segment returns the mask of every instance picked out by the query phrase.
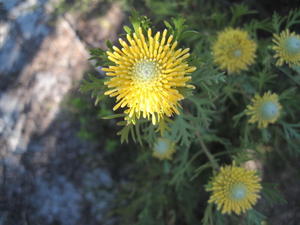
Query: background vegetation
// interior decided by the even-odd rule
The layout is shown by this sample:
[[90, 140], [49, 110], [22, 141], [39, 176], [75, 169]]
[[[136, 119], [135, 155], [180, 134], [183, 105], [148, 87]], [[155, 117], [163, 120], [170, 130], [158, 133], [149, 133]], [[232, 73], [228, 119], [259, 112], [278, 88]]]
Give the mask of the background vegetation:
[[[177, 1], [145, 0], [129, 0], [120, 2], [128, 13], [128, 19], [134, 8], [140, 15], [144, 15], [151, 19], [153, 28], [160, 31], [166, 26], [174, 31], [180, 41], [180, 46], [192, 48], [193, 57], [191, 61], [198, 69], [193, 75], [192, 83], [196, 85], [196, 90], [191, 93], [186, 93], [187, 99], [183, 101], [183, 112], [172, 120], [168, 137], [177, 143], [176, 147], [177, 151], [172, 161], [161, 161], [152, 157], [153, 143], [160, 135], [150, 123], [141, 120], [137, 127], [115, 126], [123, 121], [112, 112], [113, 99], [103, 97], [103, 75], [97, 70], [91, 71], [83, 83], [81, 90], [83, 94], [78, 94], [70, 99], [70, 105], [81, 125], [78, 135], [92, 142], [102, 143], [101, 152], [104, 156], [108, 166], [113, 172], [115, 179], [119, 181], [116, 203], [109, 216], [117, 217], [122, 224], [150, 225], [195, 224], [213, 225], [236, 224], [258, 225], [265, 224], [275, 224], [276, 213], [281, 212], [284, 219], [292, 225], [298, 224], [297, 215], [288, 216], [279, 210], [280, 204], [287, 204], [286, 210], [292, 212], [300, 208], [299, 204], [291, 205], [284, 200], [291, 195], [286, 194], [291, 186], [299, 187], [299, 167], [298, 162], [300, 150], [300, 124], [299, 120], [300, 106], [300, 94], [299, 90], [300, 78], [299, 68], [276, 67], [272, 46], [272, 35], [288, 28], [299, 33], [300, 11], [295, 8], [299, 6], [297, 1], [239, 1], [210, 1], [188, 0]], [[213, 174], [213, 162], [207, 158], [212, 156], [219, 165], [229, 164], [234, 160], [239, 166], [251, 160], [262, 166], [263, 187], [262, 198], [256, 206], [246, 214], [241, 216], [223, 216], [211, 205], [207, 204], [208, 196], [205, 187]], [[258, 45], [256, 62], [249, 70], [236, 75], [228, 75], [217, 68], [211, 56], [211, 46], [218, 32], [229, 26], [247, 30]], [[244, 110], [255, 93], [261, 94], [269, 90], [278, 94], [283, 108], [280, 120], [275, 124], [263, 129], [258, 129], [256, 125], [248, 124]], [[66, 1], [59, 7], [60, 12], [71, 9], [90, 10], [88, 6], [92, 0], [86, 0], [74, 5]], [[98, 49], [92, 52], [94, 67], [103, 66], [103, 60], [97, 57], [103, 53]], [[97, 100], [97, 107], [93, 104], [95, 99], [90, 99], [90, 92]], [[132, 17], [141, 21], [144, 18]], [[282, 179], [285, 175], [291, 179]], [[281, 195], [277, 187], [282, 191]], [[126, 25], [130, 26], [127, 20]]]

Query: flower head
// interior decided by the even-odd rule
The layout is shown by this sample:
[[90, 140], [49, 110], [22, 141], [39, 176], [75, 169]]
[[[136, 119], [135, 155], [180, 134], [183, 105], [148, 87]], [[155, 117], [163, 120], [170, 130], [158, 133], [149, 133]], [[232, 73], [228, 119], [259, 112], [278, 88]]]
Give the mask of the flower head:
[[276, 64], [277, 66], [281, 66], [285, 63], [289, 64], [291, 66], [296, 65], [300, 65], [300, 35], [299, 35], [294, 32], [290, 33], [289, 29], [284, 31], [282, 31], [279, 35], [275, 34], [274, 33], [273, 41], [275, 45], [271, 48], [275, 51], [274, 59], [275, 57], [277, 60]]
[[255, 53], [257, 46], [255, 42], [249, 38], [248, 32], [238, 29], [228, 28], [223, 31], [219, 33], [216, 42], [213, 44], [212, 51], [215, 63], [223, 70], [227, 70], [229, 74], [230, 73], [237, 73], [248, 68], [249, 65], [253, 64], [256, 56]]
[[274, 123], [279, 118], [280, 114], [281, 106], [278, 101], [278, 95], [276, 94], [272, 94], [268, 90], [262, 97], [257, 94], [255, 96], [252, 100], [252, 104], [247, 106], [247, 109], [246, 114], [250, 116], [250, 118], [249, 122], [252, 123], [258, 122], [258, 127], [261, 128], [265, 128], [270, 123]]
[[164, 159], [170, 160], [175, 152], [175, 143], [168, 139], [164, 138], [158, 138], [154, 145], [153, 152], [153, 156], [161, 160], [166, 160]]
[[108, 59], [116, 65], [103, 69], [111, 79], [105, 83], [109, 89], [105, 94], [116, 98], [117, 103], [113, 109], [114, 110], [125, 107], [126, 120], [130, 123], [135, 123], [135, 120], [141, 117], [151, 120], [154, 125], [158, 122], [165, 116], [170, 117], [175, 113], [179, 115], [178, 107], [180, 106], [179, 101], [185, 98], [177, 88], [182, 87], [193, 88], [193, 86], [186, 83], [192, 78], [186, 75], [194, 71], [197, 68], [189, 66], [186, 60], [189, 56], [189, 49], [175, 49], [177, 45], [177, 41], [173, 41], [173, 35], [167, 36], [167, 29], [152, 36], [152, 30], [149, 28], [146, 36], [140, 27], [137, 32], [127, 36], [128, 43], [119, 38], [122, 48], [113, 47], [113, 52], [107, 51]]
[[245, 169], [245, 168], [233, 166], [224, 166], [226, 167], [221, 167], [220, 172], [214, 177], [212, 181], [211, 186], [208, 190], [213, 192], [209, 200], [209, 203], [217, 203], [217, 209], [221, 210], [222, 214], [234, 212], [238, 214], [242, 213], [253, 207], [259, 197], [258, 193], [260, 192], [261, 188], [260, 179], [255, 173], [255, 171]]

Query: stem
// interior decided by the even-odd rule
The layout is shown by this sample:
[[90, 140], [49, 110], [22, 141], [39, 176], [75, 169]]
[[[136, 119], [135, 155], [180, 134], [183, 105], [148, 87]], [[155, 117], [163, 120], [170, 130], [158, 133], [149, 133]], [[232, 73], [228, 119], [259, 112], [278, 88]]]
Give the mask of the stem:
[[219, 166], [216, 160], [207, 147], [204, 142], [200, 134], [198, 133], [200, 132], [196, 132], [196, 136], [197, 136], [200, 143], [201, 147], [209, 160], [211, 163], [214, 170], [218, 170]]

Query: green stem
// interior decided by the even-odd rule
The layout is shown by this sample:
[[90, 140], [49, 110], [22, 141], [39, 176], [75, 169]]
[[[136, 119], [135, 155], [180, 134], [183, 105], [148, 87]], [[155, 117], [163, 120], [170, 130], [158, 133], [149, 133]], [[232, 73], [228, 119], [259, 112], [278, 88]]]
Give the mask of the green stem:
[[219, 168], [219, 166], [216, 160], [207, 147], [204, 142], [200, 134], [198, 133], [200, 132], [196, 132], [196, 135], [198, 139], [201, 146], [201, 147], [209, 160], [211, 163], [214, 170], [218, 170]]

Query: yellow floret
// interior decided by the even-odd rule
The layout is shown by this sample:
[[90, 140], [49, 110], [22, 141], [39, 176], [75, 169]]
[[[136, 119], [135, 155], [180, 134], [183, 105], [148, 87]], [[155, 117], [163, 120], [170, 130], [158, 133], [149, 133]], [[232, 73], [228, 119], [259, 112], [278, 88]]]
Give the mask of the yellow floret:
[[112, 110], [120, 108], [125, 108], [126, 119], [129, 123], [133, 123], [141, 117], [151, 120], [154, 125], [165, 116], [170, 117], [174, 114], [179, 114], [178, 108], [180, 107], [179, 101], [185, 99], [181, 92], [177, 89], [181, 87], [192, 88], [194, 87], [188, 84], [192, 77], [186, 75], [192, 72], [197, 68], [189, 66], [186, 60], [190, 56], [189, 49], [180, 49], [176, 50], [177, 41], [173, 41], [173, 35], [167, 36], [167, 30], [164, 30], [162, 34], [159, 32], [152, 36], [152, 30], [148, 29], [147, 35], [144, 35], [140, 27], [138, 32], [127, 36], [128, 43], [119, 38], [122, 48], [113, 47], [113, 52], [107, 51], [108, 59], [116, 64], [103, 69], [111, 79], [105, 83], [109, 89], [105, 94], [116, 98], [117, 103]]
[[214, 203], [217, 205], [217, 209], [224, 213], [230, 214], [234, 211], [238, 215], [245, 212], [256, 204], [261, 189], [260, 178], [256, 175], [255, 171], [250, 170], [246, 170], [245, 168], [233, 166], [226, 166], [221, 168], [218, 174], [212, 179], [211, 187], [207, 190], [212, 192], [211, 197], [210, 195], [209, 203]]
[[262, 97], [257, 94], [256, 94], [252, 100], [252, 104], [248, 105], [247, 108], [246, 114], [250, 116], [249, 122], [252, 123], [258, 122], [258, 126], [259, 128], [263, 128], [267, 127], [269, 123], [275, 123], [278, 119], [280, 115], [281, 108], [282, 108], [280, 104], [279, 103], [277, 94], [273, 94], [272, 95], [270, 91], [267, 91]]
[[274, 33], [273, 41], [275, 45], [271, 48], [275, 51], [274, 59], [275, 57], [277, 60], [276, 64], [277, 66], [281, 66], [285, 63], [286, 63], [290, 66], [299, 66], [300, 64], [300, 35], [299, 35], [294, 32], [290, 33], [289, 29], [284, 31], [282, 31], [279, 35], [275, 34]]
[[253, 64], [256, 56], [255, 54], [257, 46], [255, 42], [251, 40], [247, 32], [239, 29], [228, 28], [223, 31], [219, 33], [217, 39], [213, 45], [212, 50], [214, 61], [219, 67], [220, 69], [225, 70], [230, 74], [233, 73], [238, 73], [243, 70], [247, 70], [250, 65]]

